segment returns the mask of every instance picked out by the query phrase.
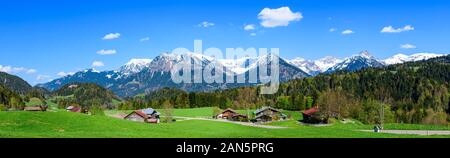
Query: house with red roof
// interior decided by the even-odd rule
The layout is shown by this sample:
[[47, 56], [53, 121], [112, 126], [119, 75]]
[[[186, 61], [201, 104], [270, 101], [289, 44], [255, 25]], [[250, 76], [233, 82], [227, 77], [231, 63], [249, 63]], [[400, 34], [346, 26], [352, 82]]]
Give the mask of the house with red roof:
[[315, 106], [302, 112], [303, 120], [300, 122], [306, 123], [317, 124], [321, 123], [325, 123], [328, 121], [325, 118], [321, 117], [320, 113], [319, 112], [319, 106]]
[[136, 110], [132, 112], [126, 116], [125, 115], [124, 119], [132, 121], [140, 122], [153, 123], [158, 123], [160, 122], [160, 118], [159, 117], [160, 113], [155, 110], [151, 108], [147, 108], [149, 109], [137, 110]]

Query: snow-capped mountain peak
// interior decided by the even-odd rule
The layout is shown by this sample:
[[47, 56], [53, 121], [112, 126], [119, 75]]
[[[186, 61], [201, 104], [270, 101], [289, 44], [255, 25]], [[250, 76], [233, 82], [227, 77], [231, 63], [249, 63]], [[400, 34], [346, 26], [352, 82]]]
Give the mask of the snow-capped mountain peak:
[[126, 74], [132, 74], [137, 73], [143, 70], [144, 68], [149, 67], [149, 65], [152, 61], [152, 59], [131, 59], [129, 62], [124, 65], [125, 66], [120, 67], [119, 72]]
[[362, 58], [372, 59], [376, 57], [372, 56], [367, 50], [365, 51], [360, 52], [357, 56], [364, 57]]
[[417, 61], [425, 60], [437, 57], [443, 56], [444, 54], [426, 53], [418, 53], [411, 55], [397, 54], [391, 57], [384, 60], [383, 61], [384, 64], [387, 65], [398, 64], [406, 62]]
[[319, 66], [313, 61], [304, 59], [305, 58], [303, 58], [298, 57], [291, 60], [289, 60], [289, 63], [296, 66], [307, 73], [311, 75], [312, 74], [316, 74], [320, 72], [321, 72], [321, 70]]
[[380, 62], [373, 56], [367, 51], [364, 51], [360, 53], [349, 58], [346, 58], [343, 62], [339, 63], [332, 67], [327, 70], [327, 72], [332, 72], [340, 70], [351, 71], [355, 71], [369, 67], [381, 67], [384, 65]]
[[388, 65], [401, 63], [408, 62], [410, 60], [409, 57], [409, 56], [402, 54], [397, 54], [393, 56], [384, 60], [383, 61], [384, 64]]
[[318, 66], [321, 72], [324, 72], [330, 68], [341, 62], [342, 62], [342, 60], [335, 57], [329, 56], [327, 56], [325, 57], [314, 61], [314, 64]]
[[363, 51], [357, 54], [355, 54], [343, 60], [349, 60], [347, 59], [354, 60], [359, 58], [371, 60], [376, 60], [376, 58], [367, 51]]
[[427, 53], [416, 53], [418, 54], [414, 54], [410, 56], [411, 61], [415, 61], [426, 60], [432, 58], [443, 56], [445, 55], [443, 54]]

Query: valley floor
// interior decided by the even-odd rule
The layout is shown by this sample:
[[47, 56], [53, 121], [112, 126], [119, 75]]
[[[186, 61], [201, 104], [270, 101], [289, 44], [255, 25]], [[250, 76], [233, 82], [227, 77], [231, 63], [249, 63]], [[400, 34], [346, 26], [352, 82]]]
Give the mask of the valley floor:
[[[284, 127], [282, 128], [264, 128], [233, 123], [225, 121], [212, 121], [208, 119], [203, 119], [212, 113], [209, 108], [202, 108], [198, 109], [175, 109], [174, 115], [178, 117], [177, 122], [173, 123], [149, 124], [134, 122], [116, 118], [109, 116], [128, 112], [126, 111], [108, 111], [106, 116], [92, 116], [81, 114], [61, 111], [55, 112], [0, 112], [0, 138], [7, 138], [15, 137], [22, 138], [119, 138], [225, 138], [431, 138], [450, 138], [450, 135], [432, 135], [428, 136], [412, 134], [401, 134], [379, 133], [367, 132], [361, 130], [371, 130], [372, 125], [364, 125], [356, 122], [348, 123], [339, 122], [329, 126], [311, 126], [299, 124], [296, 120], [297, 114], [293, 120], [269, 123], [264, 125], [271, 127]], [[450, 131], [450, 127], [444, 126], [410, 125], [406, 124], [389, 124], [384, 127], [389, 130], [437, 130]]]

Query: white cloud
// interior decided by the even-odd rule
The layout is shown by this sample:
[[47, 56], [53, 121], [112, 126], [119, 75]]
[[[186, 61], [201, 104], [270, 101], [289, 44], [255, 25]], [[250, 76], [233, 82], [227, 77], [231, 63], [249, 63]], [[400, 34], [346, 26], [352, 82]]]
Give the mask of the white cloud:
[[344, 35], [354, 34], [355, 32], [349, 29], [347, 30], [345, 30], [341, 33]]
[[330, 27], [329, 32], [334, 32], [338, 30], [335, 28], [331, 28]]
[[141, 38], [140, 41], [140, 42], [149, 41], [151, 39], [148, 37], [143, 37], [145, 38]]
[[1, 72], [12, 73], [21, 73], [32, 74], [36, 72], [38, 71], [34, 69], [23, 68], [25, 67], [20, 67], [4, 66], [0, 65], [0, 70]]
[[103, 40], [110, 40], [117, 39], [122, 35], [119, 33], [110, 33], [106, 35], [103, 37]]
[[92, 63], [92, 67], [102, 67], [106, 65], [101, 61], [95, 61]]
[[415, 28], [410, 25], [407, 25], [402, 28], [397, 28], [397, 29], [392, 26], [388, 26], [384, 27], [381, 31], [381, 33], [398, 33], [402, 32], [413, 31]]
[[97, 51], [97, 54], [104, 55], [110, 55], [115, 54], [118, 52], [114, 49], [110, 50], [106, 50], [102, 49], [102, 50]]
[[205, 21], [201, 23], [196, 26], [207, 28], [210, 27], [215, 26], [215, 24], [207, 21]]
[[300, 21], [303, 17], [301, 12], [292, 12], [289, 7], [283, 7], [275, 9], [265, 8], [258, 14], [258, 19], [262, 20], [261, 21], [260, 24], [264, 27], [272, 28], [282, 26], [288, 26], [290, 22], [295, 21]]
[[51, 76], [47, 75], [38, 75], [36, 79], [36, 80], [41, 81], [46, 81], [44, 80], [49, 81], [51, 80]]
[[258, 34], [254, 33], [251, 33], [250, 36], [256, 36]]
[[413, 49], [418, 48], [414, 45], [410, 44], [404, 44], [400, 46], [402, 49]]
[[12, 67], [10, 66], [4, 66], [0, 65], [0, 71], [2, 72], [11, 73], [12, 69]]
[[28, 74], [33, 74], [37, 72], [37, 70], [33, 69], [29, 69], [25, 72]]
[[70, 75], [76, 74], [73, 72], [66, 72], [68, 73], [64, 72], [60, 72], [56, 74], [59, 75], [57, 76], [64, 77]]
[[253, 24], [249, 24], [244, 26], [244, 30], [248, 31], [255, 30], [255, 25]]

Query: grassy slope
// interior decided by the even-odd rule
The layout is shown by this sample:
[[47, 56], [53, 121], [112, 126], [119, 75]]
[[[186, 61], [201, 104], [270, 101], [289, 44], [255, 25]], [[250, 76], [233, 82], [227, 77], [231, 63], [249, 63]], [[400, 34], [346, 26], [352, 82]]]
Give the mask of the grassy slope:
[[[363, 137], [422, 137], [414, 135], [399, 135], [363, 132], [355, 131], [361, 129], [369, 129], [372, 126], [356, 124], [346, 124], [338, 123], [332, 126], [324, 127], [315, 127], [298, 125], [296, 121], [274, 122], [272, 125], [286, 126], [291, 128], [283, 129], [268, 129], [244, 126], [230, 123], [196, 120], [190, 120], [167, 124], [149, 124], [139, 123], [103, 116], [91, 116], [82, 114], [65, 112], [0, 112], [0, 137], [84, 137], [117, 137], [121, 138], [123, 137], [178, 138], [182, 137], [197, 138], [209, 137], [218, 138], [282, 138], [305, 137], [325, 137], [325, 138], [338, 137], [342, 138]], [[190, 112], [206, 114], [207, 109], [178, 109], [178, 114], [192, 115]], [[422, 129], [430, 127], [425, 126], [407, 125], [394, 125], [398, 128], [412, 128], [415, 126]], [[450, 129], [447, 127], [439, 127], [439, 129]], [[443, 137], [441, 136], [431, 136], [434, 137]]]

